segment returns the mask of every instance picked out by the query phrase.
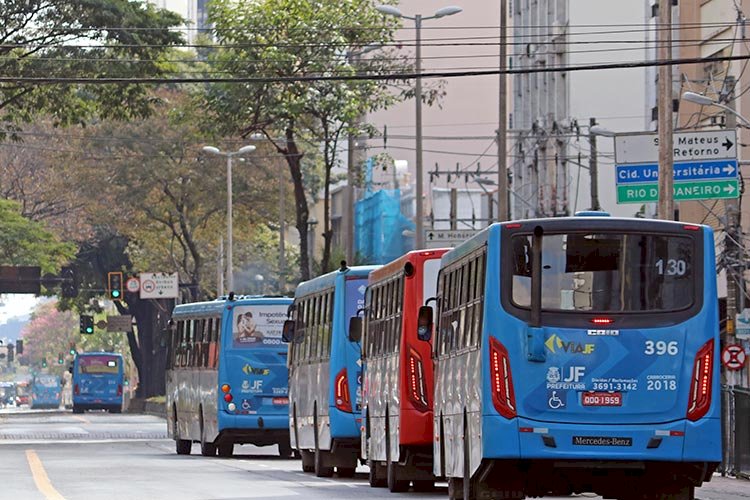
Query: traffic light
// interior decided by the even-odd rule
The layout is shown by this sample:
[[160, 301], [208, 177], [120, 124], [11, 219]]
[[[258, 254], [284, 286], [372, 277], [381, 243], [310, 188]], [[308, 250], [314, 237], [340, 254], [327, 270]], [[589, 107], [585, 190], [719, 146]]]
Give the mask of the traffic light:
[[64, 355], [63, 353], [59, 353], [58, 356], [58, 364], [60, 365], [64, 364]]
[[80, 333], [85, 335], [94, 333], [94, 320], [93, 316], [87, 315], [80, 315]]
[[123, 292], [123, 272], [108, 272], [108, 294], [110, 299], [118, 301], [122, 300]]
[[23, 341], [22, 339], [18, 339], [16, 342], [16, 354], [20, 355], [23, 354]]
[[9, 364], [13, 362], [14, 360], [14, 351], [15, 347], [13, 343], [9, 343], [7, 347], [7, 359]]
[[75, 344], [74, 342], [70, 342], [69, 347], [69, 352], [71, 356], [75, 356], [76, 352], [77, 353]]
[[75, 271], [72, 267], [68, 266], [64, 266], [61, 270], [61, 276], [62, 280], [61, 285], [61, 292], [63, 297], [69, 298], [73, 298], [77, 297], [78, 293], [78, 288], [76, 278]]
[[43, 368], [47, 368], [47, 361], [45, 357], [42, 361], [42, 366]]

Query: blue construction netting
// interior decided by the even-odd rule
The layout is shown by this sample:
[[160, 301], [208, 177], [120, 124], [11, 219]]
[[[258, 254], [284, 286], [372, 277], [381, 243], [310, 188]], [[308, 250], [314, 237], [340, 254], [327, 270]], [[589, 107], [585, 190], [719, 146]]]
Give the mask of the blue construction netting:
[[355, 208], [355, 251], [363, 257], [369, 264], [384, 264], [401, 256], [413, 248], [413, 237], [405, 236], [404, 231], [414, 234], [415, 224], [401, 213], [401, 195], [399, 189], [393, 190], [383, 190], [367, 193], [366, 197], [356, 203]]

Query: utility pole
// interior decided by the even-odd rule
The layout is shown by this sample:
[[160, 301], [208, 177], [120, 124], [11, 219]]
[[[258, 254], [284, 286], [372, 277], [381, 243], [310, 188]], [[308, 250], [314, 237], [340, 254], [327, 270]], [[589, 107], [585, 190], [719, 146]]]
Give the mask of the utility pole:
[[424, 225], [423, 174], [423, 147], [422, 124], [422, 101], [421, 54], [421, 34], [422, 16], [418, 13], [415, 17], [416, 57], [415, 63], [416, 73], [415, 93], [416, 109], [415, 117], [416, 135], [416, 198], [415, 245], [418, 250], [424, 248], [424, 233], [423, 229]]
[[[658, 71], [658, 104], [659, 175], [658, 187], [659, 193], [658, 218], [666, 220], [674, 220], [673, 179], [673, 106], [672, 83], [672, 65], [661, 65]], [[659, 12], [657, 30], [658, 60], [664, 62], [672, 59], [672, 0], [659, 0]]]
[[285, 185], [283, 173], [283, 168], [279, 168], [279, 253], [279, 273], [278, 284], [280, 293], [284, 294], [286, 290], [285, 274], [286, 270], [285, 243]]
[[596, 125], [596, 118], [590, 118], [589, 125], [589, 134], [590, 152], [589, 163], [590, 185], [591, 209], [596, 211], [601, 210], [598, 194], [598, 160], [597, 141], [596, 134], [592, 131], [594, 126]]
[[[726, 229], [725, 248], [727, 280], [727, 308], [726, 335], [724, 339], [724, 345], [736, 343], [735, 333], [736, 329], [735, 321], [737, 315], [745, 309], [744, 256], [744, 247], [739, 216], [739, 199], [735, 198], [725, 199]], [[730, 90], [726, 97], [726, 105], [729, 111], [725, 112], [725, 126], [727, 130], [737, 129], [737, 119], [735, 114], [736, 104], [734, 92], [735, 84], [735, 77], [728, 75], [725, 80], [724, 88]], [[727, 370], [726, 373], [728, 385], [743, 385], [738, 382], [740, 372], [731, 372]]]
[[223, 260], [224, 252], [224, 239], [222, 235], [219, 242], [219, 252], [217, 266], [217, 296], [220, 297], [224, 295], [224, 264]]
[[[498, 199], [497, 220], [501, 222], [509, 220], [509, 192], [506, 149], [507, 151], [507, 75], [502, 71], [506, 69], [507, 61], [507, 0], [500, 0], [500, 34], [499, 57], [499, 68], [501, 72], [499, 76], [499, 117], [497, 134], [498, 170]], [[493, 202], [490, 197], [490, 207]]]

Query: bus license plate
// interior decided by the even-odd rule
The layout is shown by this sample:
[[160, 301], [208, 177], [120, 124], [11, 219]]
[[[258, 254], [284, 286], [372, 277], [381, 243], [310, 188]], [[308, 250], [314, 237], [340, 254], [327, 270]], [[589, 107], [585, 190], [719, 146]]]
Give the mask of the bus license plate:
[[619, 392], [586, 392], [582, 394], [582, 406], [622, 406], [622, 394]]

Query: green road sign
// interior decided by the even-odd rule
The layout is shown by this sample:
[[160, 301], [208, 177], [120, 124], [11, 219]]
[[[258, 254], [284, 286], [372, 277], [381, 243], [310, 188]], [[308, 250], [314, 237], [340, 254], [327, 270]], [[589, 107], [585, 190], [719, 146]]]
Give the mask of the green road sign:
[[[680, 182], [674, 183], [674, 201], [720, 199], [737, 198], [739, 194], [738, 180], [713, 180]], [[641, 184], [617, 185], [617, 203], [642, 203], [658, 201], [658, 183], [645, 183]]]

